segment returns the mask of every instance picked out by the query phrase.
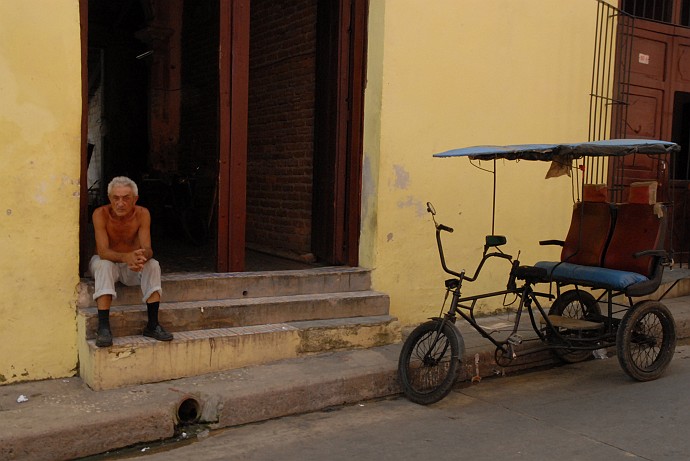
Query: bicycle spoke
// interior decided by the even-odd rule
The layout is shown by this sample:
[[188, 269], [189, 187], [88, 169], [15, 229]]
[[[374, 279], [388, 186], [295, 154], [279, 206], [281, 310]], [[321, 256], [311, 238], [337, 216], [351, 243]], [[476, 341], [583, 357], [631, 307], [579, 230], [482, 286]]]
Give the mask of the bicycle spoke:
[[635, 362], [640, 368], [647, 369], [656, 361], [659, 356], [661, 350], [660, 346], [663, 342], [663, 330], [659, 317], [649, 314], [640, 319], [635, 328], [635, 335], [631, 349], [631, 354]]

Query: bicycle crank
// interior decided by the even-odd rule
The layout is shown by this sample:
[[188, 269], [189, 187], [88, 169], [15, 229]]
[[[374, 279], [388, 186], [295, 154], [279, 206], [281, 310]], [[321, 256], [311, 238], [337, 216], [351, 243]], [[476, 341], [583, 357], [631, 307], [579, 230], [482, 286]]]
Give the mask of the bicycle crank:
[[495, 355], [495, 361], [497, 365], [504, 367], [509, 366], [512, 361], [517, 358], [517, 354], [515, 352], [512, 344], [508, 343], [496, 348]]

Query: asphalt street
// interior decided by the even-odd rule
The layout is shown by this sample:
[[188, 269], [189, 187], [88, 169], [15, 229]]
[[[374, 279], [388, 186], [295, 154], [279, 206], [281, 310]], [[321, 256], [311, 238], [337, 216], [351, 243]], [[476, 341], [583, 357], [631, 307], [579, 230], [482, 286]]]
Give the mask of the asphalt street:
[[363, 402], [356, 405], [199, 434], [199, 428], [190, 430], [181, 443], [158, 446], [140, 446], [99, 459], [188, 460], [396, 460], [419, 459], [455, 460], [460, 459], [487, 460], [686, 460], [690, 459], [690, 429], [687, 418], [690, 413], [690, 345], [677, 346], [675, 356], [665, 375], [655, 381], [642, 383], [631, 380], [621, 369], [615, 356], [518, 375], [485, 379], [476, 384], [462, 384], [441, 402], [427, 407], [414, 404], [402, 398]]

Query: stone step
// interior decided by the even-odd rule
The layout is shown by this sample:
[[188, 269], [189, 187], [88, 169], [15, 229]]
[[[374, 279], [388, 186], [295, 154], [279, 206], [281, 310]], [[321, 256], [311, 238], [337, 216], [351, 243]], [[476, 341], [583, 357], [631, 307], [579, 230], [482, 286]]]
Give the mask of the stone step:
[[93, 339], [80, 341], [80, 376], [94, 391], [144, 383], [149, 383], [256, 365], [321, 352], [376, 347], [400, 341], [400, 327], [396, 319], [387, 315], [376, 316], [278, 323], [261, 325], [176, 332], [174, 340], [167, 342], [160, 342], [141, 336], [116, 337], [111, 347], [97, 348]]
[[[389, 296], [383, 293], [372, 291], [357, 291], [353, 292], [326, 293], [241, 299], [234, 298], [214, 300], [161, 303], [159, 314], [160, 323], [170, 332], [190, 331], [303, 321], [356, 317], [365, 317], [387, 315], [389, 311]], [[147, 321], [146, 307], [141, 304], [122, 306], [111, 307], [110, 319], [111, 329], [115, 337], [139, 335]], [[95, 338], [97, 326], [97, 311], [95, 307], [79, 308], [79, 313], [81, 329], [80, 336], [90, 340]]]
[[100, 348], [95, 347], [97, 311], [92, 300], [93, 281], [84, 281], [79, 286], [78, 321], [80, 375], [89, 386], [97, 390], [185, 377], [323, 352], [378, 346], [400, 341], [400, 327], [396, 319], [389, 316], [389, 295], [371, 290], [370, 270], [358, 268], [331, 267], [291, 271], [215, 274], [166, 274], [162, 277], [163, 301], [160, 306], [159, 320], [166, 329], [174, 334], [173, 342], [159, 342], [141, 335], [147, 320], [146, 306], [142, 301], [139, 287], [117, 286], [118, 296], [111, 308], [110, 323], [114, 339], [112, 347]]
[[[223, 273], [193, 273], [163, 274], [162, 278], [163, 300], [167, 302], [176, 302], [199, 301], [217, 299], [242, 299], [322, 293], [365, 291], [370, 289], [371, 285], [370, 271], [359, 267], [324, 267], [300, 270], [261, 272]], [[112, 306], [142, 304], [140, 287], [128, 287], [117, 284], [117, 296]], [[78, 307], [82, 308], [96, 305], [93, 299], [94, 286], [93, 280], [83, 279], [78, 288]]]

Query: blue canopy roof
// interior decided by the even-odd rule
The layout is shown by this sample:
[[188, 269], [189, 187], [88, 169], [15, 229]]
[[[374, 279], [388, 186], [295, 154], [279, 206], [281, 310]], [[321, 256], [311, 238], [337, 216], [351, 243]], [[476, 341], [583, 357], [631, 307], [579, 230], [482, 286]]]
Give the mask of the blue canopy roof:
[[660, 140], [630, 139], [615, 139], [609, 140], [567, 144], [534, 144], [499, 146], [477, 146], [450, 150], [445, 152], [434, 154], [434, 157], [444, 158], [451, 157], [467, 157], [473, 160], [491, 160], [495, 159], [551, 161], [555, 159], [578, 158], [585, 156], [620, 156], [638, 153], [642, 154], [655, 155], [677, 152], [681, 147], [674, 143]]

